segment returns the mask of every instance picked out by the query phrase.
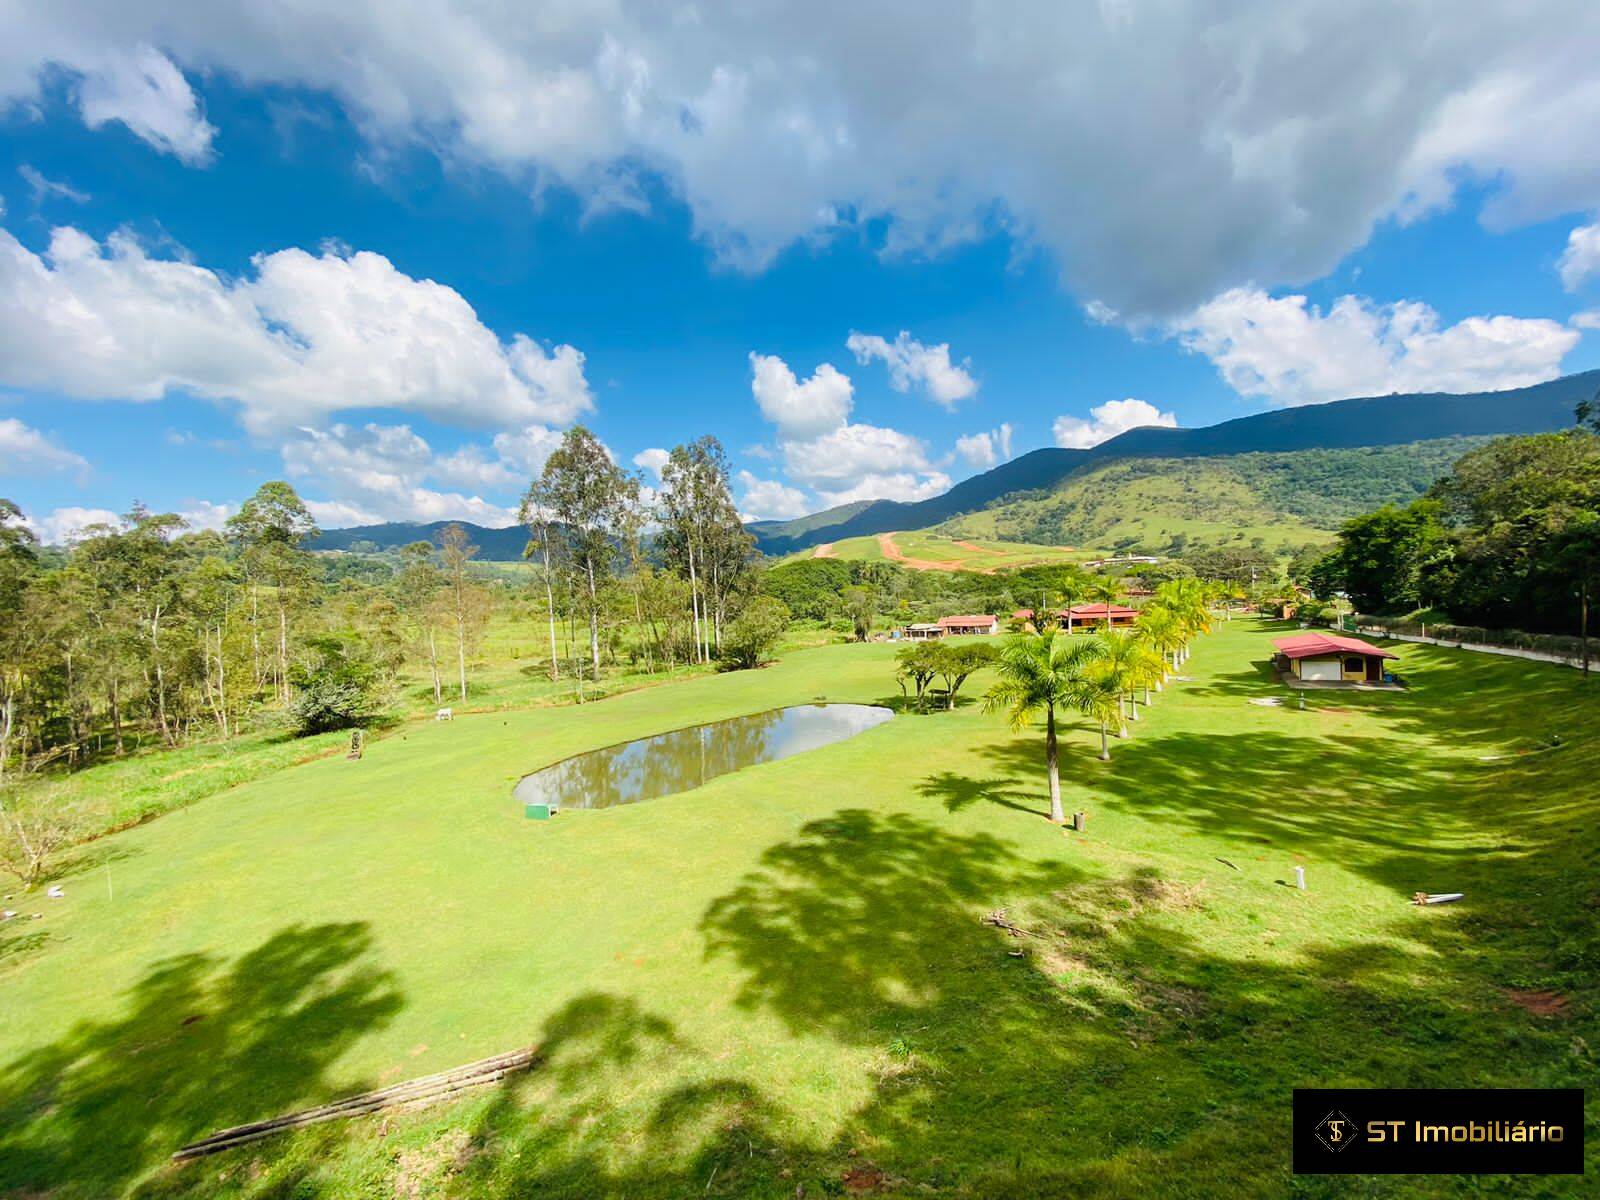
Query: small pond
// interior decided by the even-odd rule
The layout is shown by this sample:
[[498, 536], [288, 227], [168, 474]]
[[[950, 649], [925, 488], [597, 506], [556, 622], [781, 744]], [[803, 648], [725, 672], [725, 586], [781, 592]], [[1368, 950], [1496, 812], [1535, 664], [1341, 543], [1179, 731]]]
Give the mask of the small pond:
[[781, 759], [849, 738], [892, 719], [888, 708], [855, 704], [815, 704], [768, 711], [678, 730], [585, 753], [554, 764], [521, 779], [513, 793], [520, 803], [553, 803], [562, 809], [603, 808], [671, 795], [699, 787], [714, 778], [756, 764]]

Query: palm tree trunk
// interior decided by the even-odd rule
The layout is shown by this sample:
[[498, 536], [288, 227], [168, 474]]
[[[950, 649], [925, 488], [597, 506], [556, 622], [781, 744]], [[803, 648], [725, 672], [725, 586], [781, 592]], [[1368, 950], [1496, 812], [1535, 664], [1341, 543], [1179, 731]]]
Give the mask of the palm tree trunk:
[[1054, 710], [1051, 706], [1047, 711], [1046, 750], [1047, 767], [1050, 801], [1050, 821], [1059, 825], [1066, 821], [1061, 797], [1058, 762], [1058, 746]]
[[1100, 757], [1101, 761], [1110, 761], [1110, 756], [1107, 723], [1102, 720], [1100, 724], [1100, 730], [1102, 745]]

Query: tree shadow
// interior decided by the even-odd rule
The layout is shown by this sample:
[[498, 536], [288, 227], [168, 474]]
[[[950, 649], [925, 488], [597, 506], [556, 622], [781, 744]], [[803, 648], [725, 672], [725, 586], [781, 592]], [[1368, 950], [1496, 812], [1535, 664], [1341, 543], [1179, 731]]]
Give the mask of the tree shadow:
[[21, 961], [43, 949], [52, 939], [51, 931], [28, 927], [33, 923], [24, 917], [18, 917], [6, 922], [0, 929], [0, 967]]
[[977, 779], [944, 770], [922, 780], [917, 785], [918, 793], [943, 804], [947, 812], [954, 813], [962, 811], [981, 801], [998, 805], [1031, 815], [1049, 817], [1048, 806], [1039, 807], [1023, 802], [1029, 798], [1026, 793], [1001, 787], [992, 779]]
[[[993, 1197], [1334, 1194], [1289, 1174], [1288, 1090], [1295, 1086], [1574, 1085], [1593, 1069], [1593, 1057], [1568, 1053], [1566, 1036], [1509, 1006], [1468, 954], [1428, 955], [1429, 987], [1418, 986], [1418, 951], [1462, 948], [1445, 924], [1397, 920], [1334, 946], [1313, 942], [1278, 958], [1214, 946], [1203, 932], [1218, 901], [1204, 887], [1143, 866], [1109, 878], [1030, 858], [985, 835], [959, 836], [913, 816], [848, 811], [804, 826], [705, 912], [707, 954], [740, 967], [739, 1006], [778, 1017], [797, 1039], [824, 1034], [862, 1054], [874, 1074], [868, 1097], [819, 1142], [796, 1133], [779, 1085], [718, 1071], [708, 1055], [630, 1000], [590, 995], [549, 1024], [546, 1043], [560, 1085], [542, 1089], [535, 1074], [505, 1089], [474, 1129], [475, 1151], [460, 1192], [491, 1197], [832, 1195], [865, 1192]], [[677, 1080], [632, 1112], [623, 1099], [659, 1073]], [[1025, 934], [1014, 937], [980, 919], [1001, 905]], [[1513, 1180], [1479, 1181], [1505, 1195], [1519, 1190]]]
[[[874, 1193], [997, 1197], [1172, 1195], [1329, 1196], [1341, 1193], [1289, 1173], [1289, 1090], [1296, 1086], [1578, 1086], [1594, 1069], [1593, 1053], [1508, 1003], [1489, 980], [1509, 962], [1500, 941], [1402, 907], [1392, 922], [1276, 955], [1268, 947], [1275, 916], [1294, 896], [1224, 897], [1149, 865], [1107, 875], [1029, 855], [985, 833], [961, 835], [913, 815], [847, 811], [803, 825], [705, 911], [706, 955], [737, 968], [737, 1006], [786, 1027], [799, 1046], [822, 1038], [866, 1087], [861, 1100], [816, 1126], [796, 1120], [794, 1086], [756, 1062], [736, 1069], [636, 998], [591, 991], [545, 1021], [539, 1066], [459, 1109], [397, 1117], [390, 1135], [364, 1133], [360, 1123], [286, 1139], [248, 1196], [308, 1199], [363, 1193], [514, 1198], [819, 1196]], [[1212, 922], [1242, 903], [1261, 910], [1264, 923], [1241, 943], [1218, 940]], [[1476, 1185], [1496, 1194], [1548, 1194], [1523, 1180], [1479, 1178]], [[1025, 934], [1012, 936], [982, 919], [999, 906]], [[323, 1164], [351, 1155], [342, 1175]]]
[[109, 866], [143, 856], [146, 852], [141, 848], [123, 844], [122, 840], [114, 840], [108, 837], [98, 837], [94, 840], [67, 848], [50, 864], [35, 886], [69, 880]]
[[56, 1042], [23, 1055], [0, 1070], [0, 1188], [49, 1190], [70, 1182], [78, 1195], [108, 1195], [163, 1164], [178, 1146], [232, 1124], [273, 1116], [368, 1086], [357, 1080], [330, 1080], [326, 1069], [351, 1044], [394, 1016], [403, 1001], [391, 975], [368, 962], [372, 940], [364, 923], [289, 926], [229, 963], [201, 953], [176, 956], [154, 964], [126, 995], [123, 1015], [111, 1020], [82, 1022]]

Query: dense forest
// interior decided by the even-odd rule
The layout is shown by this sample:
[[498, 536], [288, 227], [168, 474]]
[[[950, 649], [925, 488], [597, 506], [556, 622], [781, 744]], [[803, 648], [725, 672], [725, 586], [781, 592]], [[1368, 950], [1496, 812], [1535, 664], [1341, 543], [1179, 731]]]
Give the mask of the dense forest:
[[1580, 406], [1581, 427], [1563, 432], [1501, 438], [1467, 452], [1421, 497], [1406, 505], [1385, 505], [1345, 523], [1335, 549], [1308, 576], [1320, 594], [1345, 593], [1363, 614], [1393, 614], [1430, 609], [1440, 619], [1463, 625], [1582, 636], [1590, 630], [1596, 593], [1600, 588], [1600, 420], [1589, 405]]
[[1078, 469], [1050, 489], [1013, 494], [988, 510], [949, 523], [954, 535], [976, 535], [1037, 544], [1088, 544], [1141, 553], [1171, 553], [1243, 540], [1287, 550], [1323, 538], [1345, 520], [1385, 503], [1404, 503], [1420, 496], [1463, 454], [1486, 439], [1455, 437], [1391, 446], [1248, 453], [1196, 458], [1132, 458], [1098, 462]]
[[301, 736], [384, 722], [404, 671], [422, 677], [441, 706], [468, 699], [477, 647], [497, 607], [533, 608], [545, 634], [544, 671], [580, 702], [619, 664], [649, 673], [687, 663], [755, 666], [785, 628], [788, 612], [758, 587], [759, 560], [731, 502], [725, 456], [714, 438], [675, 448], [651, 503], [637, 476], [618, 468], [590, 432], [572, 429], [529, 489], [522, 508], [530, 565], [519, 584], [475, 568], [475, 547], [461, 526], [445, 526], [435, 539], [379, 556], [307, 552], [317, 530], [304, 504], [285, 482], [265, 483], [219, 531], [190, 531], [180, 517], [136, 505], [118, 522], [89, 528], [67, 548], [41, 547], [10, 500], [0, 500], [0, 862], [23, 873], [67, 832], [50, 806], [20, 802], [30, 783], [150, 746], [176, 748], [199, 739], [227, 740], [266, 727]]

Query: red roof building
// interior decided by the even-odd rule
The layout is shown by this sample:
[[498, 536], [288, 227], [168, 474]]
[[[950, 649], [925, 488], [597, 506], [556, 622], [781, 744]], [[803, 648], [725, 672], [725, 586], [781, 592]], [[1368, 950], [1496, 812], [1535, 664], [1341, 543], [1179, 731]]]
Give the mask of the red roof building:
[[958, 615], [940, 618], [937, 623], [944, 635], [964, 635], [973, 634], [992, 635], [999, 632], [999, 619], [992, 615]]
[[1072, 606], [1063, 615], [1065, 626], [1069, 631], [1075, 626], [1102, 624], [1113, 627], [1124, 627], [1133, 624], [1138, 616], [1138, 610], [1122, 605], [1105, 603], [1092, 603]]
[[1308, 683], [1339, 684], [1381, 683], [1385, 681], [1384, 660], [1399, 658], [1396, 654], [1359, 639], [1328, 633], [1309, 632], [1276, 639], [1274, 643], [1285, 676]]

